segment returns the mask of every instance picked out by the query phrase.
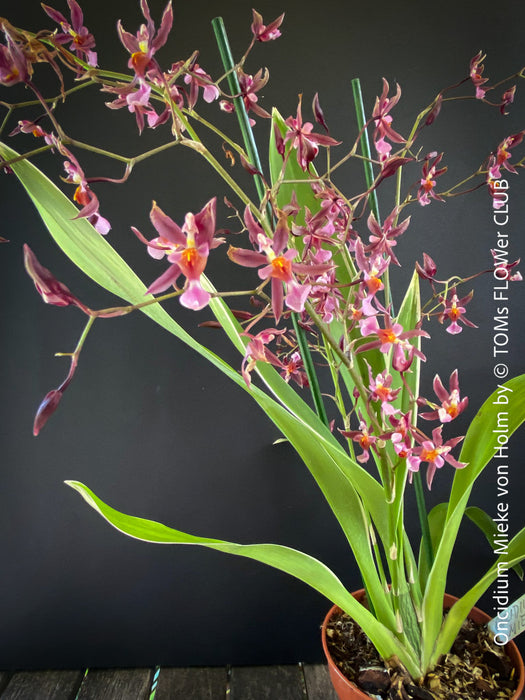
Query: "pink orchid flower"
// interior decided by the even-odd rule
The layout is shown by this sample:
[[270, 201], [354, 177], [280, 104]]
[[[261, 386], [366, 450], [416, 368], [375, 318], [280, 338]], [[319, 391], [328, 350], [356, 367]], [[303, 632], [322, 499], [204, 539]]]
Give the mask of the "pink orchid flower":
[[255, 39], [261, 42], [267, 42], [276, 39], [282, 35], [279, 29], [284, 19], [284, 13], [267, 25], [264, 25], [262, 15], [252, 8], [253, 21], [251, 26], [251, 30]]
[[457, 369], [452, 372], [449, 381], [449, 391], [446, 390], [438, 374], [436, 374], [433, 381], [433, 389], [441, 404], [440, 408], [433, 403], [425, 399], [421, 399], [417, 401], [435, 408], [432, 412], [419, 413], [420, 417], [426, 420], [439, 420], [443, 423], [449, 422], [455, 419], [458, 415], [464, 411], [468, 404], [468, 397], [460, 398], [458, 375]]
[[202, 286], [200, 278], [206, 267], [209, 251], [225, 241], [220, 238], [214, 238], [216, 226], [216, 198], [212, 198], [198, 214], [187, 213], [184, 224], [181, 228], [154, 203], [150, 213], [150, 220], [160, 236], [148, 241], [134, 226], [132, 229], [139, 239], [147, 245], [148, 254], [157, 259], [162, 259], [165, 255], [171, 266], [148, 287], [147, 294], [161, 293], [176, 283], [181, 274], [186, 277], [186, 286], [179, 300], [182, 305], [193, 310], [200, 310], [209, 303], [211, 296]]
[[485, 55], [480, 51], [477, 55], [472, 58], [470, 62], [470, 77], [476, 89], [476, 98], [481, 99], [485, 98], [486, 88], [480, 87], [488, 82], [488, 79], [483, 77], [484, 66], [482, 65]]
[[31, 62], [25, 54], [22, 48], [14, 39], [5, 25], [2, 28], [4, 32], [6, 44], [0, 44], [0, 84], [4, 85], [8, 87], [21, 82], [26, 82], [29, 78], [31, 74]]
[[60, 25], [62, 29], [62, 33], [54, 34], [52, 38], [54, 42], [61, 45], [70, 43], [70, 49], [75, 52], [79, 58], [85, 58], [89, 66], [97, 67], [97, 54], [93, 50], [95, 47], [95, 41], [93, 36], [83, 24], [83, 13], [76, 0], [67, 0], [71, 15], [71, 23], [58, 11], [44, 4], [41, 5], [48, 16]]
[[399, 214], [399, 209], [395, 208], [385, 220], [382, 227], [377, 221], [372, 211], [368, 217], [367, 224], [368, 228], [371, 233], [369, 237], [370, 244], [364, 249], [379, 255], [384, 255], [390, 258], [393, 263], [399, 266], [400, 264], [392, 250], [397, 244], [396, 238], [403, 234], [408, 228], [410, 221], [410, 217], [408, 217], [398, 224], [394, 224]]
[[413, 431], [412, 424], [412, 416], [410, 411], [398, 417], [391, 415], [389, 416], [389, 420], [394, 430], [390, 435], [390, 439], [394, 447], [396, 453], [400, 459], [406, 459], [412, 455], [412, 444], [413, 440], [412, 435]]
[[[194, 64], [191, 69], [184, 77], [184, 82], [190, 86], [190, 91], [188, 97], [188, 104], [189, 108], [193, 108], [197, 101], [199, 88], [202, 88], [202, 96], [205, 102], [210, 103], [217, 99], [220, 95], [219, 89], [213, 82], [210, 75], [205, 72], [198, 64]], [[176, 65], [174, 65], [171, 72], [175, 72]]]
[[379, 348], [380, 352], [387, 353], [393, 350], [393, 362], [404, 367], [406, 363], [406, 355], [408, 354], [409, 362], [407, 368], [397, 371], [406, 371], [411, 362], [414, 355], [423, 361], [427, 361], [423, 353], [408, 342], [408, 339], [419, 336], [429, 338], [428, 332], [418, 329], [404, 331], [400, 323], [391, 323], [389, 316], [385, 317], [385, 329], [380, 328], [377, 318], [377, 316], [370, 316], [359, 321], [360, 330], [363, 337], [373, 335], [377, 336], [377, 339], [360, 346], [356, 349], [356, 352], [363, 352], [375, 348]]
[[355, 259], [359, 269], [362, 273], [362, 281], [359, 287], [358, 298], [360, 302], [362, 312], [367, 316], [375, 315], [378, 311], [371, 305], [377, 293], [385, 288], [381, 277], [388, 267], [391, 259], [380, 254], [375, 254], [367, 257], [365, 253], [365, 249], [360, 239], [357, 239], [355, 243]]
[[268, 343], [272, 342], [275, 338], [286, 333], [285, 329], [280, 330], [272, 328], [261, 331], [256, 336], [245, 332], [243, 335], [248, 336], [250, 340], [247, 345], [241, 368], [241, 373], [247, 386], [251, 387], [251, 372], [255, 369], [257, 361], [266, 362], [282, 370], [286, 367], [275, 354], [266, 347]]
[[465, 305], [470, 302], [473, 296], [473, 292], [471, 292], [463, 298], [459, 299], [456, 292], [456, 288], [454, 286], [447, 297], [440, 297], [440, 301], [444, 307], [443, 311], [438, 316], [438, 321], [443, 324], [445, 320], [451, 321], [450, 325], [445, 330], [452, 335], [462, 332], [462, 328], [459, 323], [460, 322], [470, 327], [476, 328], [477, 326], [465, 317]]
[[99, 212], [99, 200], [91, 188], [79, 163], [72, 153], [60, 143], [56, 140], [56, 145], [61, 153], [69, 159], [64, 162], [64, 168], [67, 174], [65, 181], [72, 184], [78, 185], [73, 196], [73, 200], [82, 207], [75, 218], [86, 218], [101, 235], [106, 235], [111, 230], [111, 226], [108, 220], [101, 216]]
[[[247, 112], [253, 111], [257, 115], [263, 118], [269, 118], [272, 116], [258, 104], [258, 98], [256, 93], [263, 89], [269, 79], [269, 73], [267, 69], [259, 69], [255, 75], [250, 75], [241, 70], [238, 75], [239, 84], [245, 107]], [[252, 127], [255, 123], [254, 119], [250, 119]]]
[[[311, 284], [298, 282], [295, 275], [315, 275], [322, 274], [330, 268], [331, 264], [299, 263], [293, 262], [299, 252], [294, 249], [285, 250], [288, 244], [289, 232], [286, 215], [282, 215], [276, 225], [273, 240], [258, 232], [256, 239], [259, 251], [237, 248], [230, 246], [228, 256], [233, 262], [246, 267], [262, 267], [257, 273], [262, 280], [271, 279], [272, 308], [277, 323], [282, 315], [284, 301], [288, 308], [299, 313], [303, 312], [306, 300], [312, 288]], [[287, 291], [284, 297], [283, 283]], [[256, 229], [250, 224], [254, 234]]]
[[506, 107], [514, 102], [515, 95], [516, 89], [516, 84], [506, 90], [503, 94], [501, 99], [500, 108], [500, 113], [504, 116], [508, 114]]
[[144, 78], [147, 71], [155, 66], [153, 56], [166, 42], [173, 23], [173, 15], [171, 1], [165, 7], [158, 32], [157, 32], [146, 0], [141, 0], [140, 4], [143, 15], [146, 20], [146, 24], [142, 24], [135, 36], [124, 30], [120, 19], [117, 24], [117, 29], [121, 42], [131, 55], [127, 66], [134, 70], [137, 77]]
[[430, 491], [435, 471], [442, 467], [446, 461], [456, 469], [463, 468], [468, 465], [458, 461], [449, 453], [457, 444], [463, 440], [463, 436], [454, 438], [443, 443], [441, 432], [443, 426], [439, 426], [432, 431], [432, 440], [424, 439], [416, 435], [416, 440], [421, 443], [420, 446], [414, 448], [411, 456], [408, 457], [407, 464], [410, 472], [418, 472], [421, 462], [428, 462], [427, 475], [427, 485]]
[[350, 439], [355, 442], [358, 443], [362, 450], [362, 453], [355, 458], [362, 464], [368, 462], [370, 455], [370, 451], [377, 441], [378, 437], [370, 434], [366, 423], [360, 414], [359, 430], [340, 431], [343, 436]]
[[503, 168], [509, 172], [516, 174], [517, 172], [514, 166], [510, 164], [511, 152], [510, 154], [511, 149], [521, 143], [525, 134], [525, 130], [507, 137], [499, 144], [495, 155], [491, 157], [488, 172], [490, 178], [496, 180], [501, 178], [501, 168]]
[[437, 272], [437, 266], [433, 259], [427, 254], [423, 252], [423, 265], [416, 261], [416, 270], [420, 278], [433, 282], [435, 280], [435, 276]]
[[430, 202], [431, 198], [440, 201], [445, 201], [442, 197], [436, 194], [434, 190], [436, 183], [435, 179], [447, 171], [447, 167], [437, 168], [443, 156], [442, 153], [438, 155], [434, 152], [426, 156], [422, 169], [422, 177], [420, 181], [420, 186], [417, 194], [417, 198], [421, 206], [427, 206]]
[[520, 258], [512, 262], [503, 262], [500, 258], [497, 251], [495, 249], [491, 249], [491, 253], [494, 261], [494, 271], [493, 273], [498, 280], [522, 281], [523, 277], [519, 271], [514, 269], [520, 264]]
[[43, 138], [46, 144], [54, 147], [57, 141], [54, 135], [45, 131], [39, 124], [28, 120], [19, 120], [17, 127], [8, 135], [13, 136], [19, 133], [31, 134], [36, 138]]
[[309, 386], [308, 378], [304, 370], [304, 366], [302, 358], [299, 352], [295, 350], [287, 359], [282, 362], [283, 367], [280, 375], [285, 379], [286, 382], [293, 380], [302, 388]]
[[99, 200], [87, 183], [82, 170], [74, 163], [65, 160], [64, 167], [68, 175], [65, 181], [73, 183], [78, 185], [73, 196], [73, 200], [81, 206], [81, 209], [75, 218], [86, 218], [101, 235], [105, 235], [110, 231], [111, 227], [110, 222], [99, 214]]
[[306, 171], [311, 163], [318, 154], [320, 145], [326, 147], [338, 145], [340, 142], [327, 135], [312, 133], [313, 125], [311, 122], [303, 122], [301, 105], [302, 101], [302, 95], [300, 95], [297, 110], [296, 117], [288, 117], [285, 122], [288, 129], [284, 138], [285, 143], [290, 141], [293, 148], [297, 150], [297, 159], [301, 168]]
[[401, 96], [401, 87], [397, 85], [396, 95], [390, 98], [388, 97], [389, 89], [389, 84], [385, 78], [383, 78], [383, 90], [381, 96], [376, 98], [372, 116], [372, 120], [374, 124], [374, 129], [373, 140], [381, 161], [385, 160], [390, 156], [391, 146], [386, 139], [396, 143], [404, 143], [407, 141], [397, 132], [391, 126], [393, 119], [389, 113], [398, 102]]
[[401, 389], [392, 390], [392, 385], [393, 377], [386, 370], [378, 375], [374, 378], [371, 369], [369, 365], [369, 387], [371, 401], [381, 401], [381, 411], [386, 415], [390, 416], [400, 412], [392, 404], [396, 399], [399, 394]]

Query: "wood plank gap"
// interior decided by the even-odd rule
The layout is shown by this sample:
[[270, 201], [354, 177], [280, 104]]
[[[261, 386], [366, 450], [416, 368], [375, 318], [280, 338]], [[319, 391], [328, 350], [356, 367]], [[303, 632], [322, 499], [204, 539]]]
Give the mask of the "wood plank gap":
[[337, 700], [337, 696], [331, 682], [327, 665], [325, 664], [302, 664], [302, 668], [305, 682], [306, 696], [309, 700]]
[[277, 698], [281, 700], [305, 700], [304, 687], [301, 668], [297, 664], [293, 665], [258, 666], [254, 667], [233, 666], [232, 672], [230, 700], [273, 700]]
[[89, 669], [83, 680], [78, 696], [78, 700], [114, 700], [118, 698], [128, 700], [144, 700], [151, 687], [150, 682], [151, 670], [147, 668], [128, 669]]
[[177, 668], [161, 667], [158, 679], [154, 700], [173, 700], [177, 698], [188, 700], [217, 700], [226, 698], [228, 677], [226, 667], [199, 667]]
[[306, 679], [304, 672], [304, 666], [303, 662], [299, 662], [298, 665], [300, 671], [300, 675], [302, 684], [302, 689], [304, 698], [307, 700], [308, 696], [307, 690]]

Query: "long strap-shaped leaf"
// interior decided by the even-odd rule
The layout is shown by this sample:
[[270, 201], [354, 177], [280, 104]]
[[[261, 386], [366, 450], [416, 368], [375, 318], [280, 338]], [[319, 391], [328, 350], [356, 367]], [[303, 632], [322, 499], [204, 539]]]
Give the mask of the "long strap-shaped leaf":
[[[283, 406], [296, 417], [304, 431], [310, 435], [310, 439], [319, 442], [334, 461], [338, 469], [342, 470], [364, 502], [370, 512], [381, 539], [387, 549], [391, 545], [388, 536], [388, 522], [383, 503], [384, 497], [381, 485], [362, 467], [351, 459], [317, 415], [276, 371], [273, 367], [266, 363], [258, 363], [257, 370], [265, 385]], [[242, 328], [223, 299], [215, 297], [210, 303], [213, 313], [232, 342], [243, 353], [247, 341], [242, 336]], [[215, 291], [211, 283], [207, 282], [207, 290]], [[262, 407], [267, 411], [267, 404]]]
[[188, 544], [199, 545], [227, 553], [244, 556], [266, 564], [292, 575], [311, 586], [347, 612], [363, 627], [374, 644], [386, 659], [396, 654], [416, 678], [419, 674], [419, 667], [416, 660], [410, 652], [401, 647], [396, 637], [383, 625], [374, 618], [368, 610], [359, 604], [345, 588], [333, 572], [321, 562], [304, 553], [281, 545], [269, 544], [243, 545], [210, 538], [199, 537], [178, 531], [156, 522], [123, 514], [104, 503], [89, 489], [79, 482], [68, 480], [67, 484], [80, 493], [89, 505], [93, 508], [115, 528], [127, 535], [143, 541], [164, 544]]
[[500, 556], [479, 582], [457, 601], [449, 611], [435, 645], [430, 661], [433, 666], [443, 654], [448, 652], [456, 638], [463, 622], [472, 608], [483, 594], [498, 577], [502, 572], [506, 572], [525, 559], [525, 527], [509, 542], [504, 554]]
[[[62, 250], [83, 272], [102, 287], [133, 304], [146, 300], [145, 286], [105, 238], [101, 237], [85, 219], [76, 219], [78, 211], [65, 195], [37, 168], [26, 161], [18, 161], [12, 168], [33, 201], [51, 235]], [[380, 497], [381, 487], [361, 466], [351, 460], [331, 433], [308, 405], [280, 376], [269, 364], [259, 363], [258, 372], [269, 390], [307, 430], [310, 434], [308, 439], [320, 442], [330, 453], [353, 483], [354, 487], [363, 498], [375, 500]], [[197, 341], [159, 305], [154, 304], [140, 310], [215, 365], [240, 387], [250, 393], [272, 419], [272, 406], [276, 403], [267, 394], [254, 385], [248, 388], [238, 372], [223, 360]], [[230, 339], [240, 352], [244, 352], [246, 341], [241, 335], [242, 329], [223, 300], [217, 297], [211, 301], [210, 307]], [[6, 160], [16, 157], [17, 153], [0, 142], [0, 153]], [[377, 520], [376, 525], [381, 531], [383, 525], [380, 512], [372, 506], [372, 516]]]
[[[497, 403], [498, 393], [496, 390], [484, 403], [469, 427], [460, 456], [461, 462], [468, 462], [468, 466], [456, 472], [453, 483], [446, 522], [426, 588], [423, 605], [423, 663], [424, 667], [429, 663], [441, 624], [441, 613], [435, 605], [435, 601], [443, 599], [445, 591], [447, 573], [453, 548], [474, 482], [494, 455], [495, 451], [494, 438], [498, 425], [498, 413], [502, 405]], [[499, 390], [509, 398], [505, 405], [508, 419], [506, 436], [510, 437], [513, 433], [525, 420], [525, 375], [521, 375], [508, 381]]]
[[[353, 548], [359, 564], [366, 570], [372, 599], [383, 619], [393, 624], [388, 600], [374, 576], [375, 571], [369, 549], [367, 525], [362, 515], [358, 493], [365, 498], [367, 508], [377, 520], [378, 531], [384, 536], [384, 524], [381, 520], [381, 502], [382, 492], [379, 484], [358, 465], [349, 458], [316, 416], [271, 368], [265, 367], [262, 372], [268, 385], [272, 386], [281, 397], [283, 392], [299, 415], [294, 415], [253, 384], [249, 389], [238, 372], [204, 346], [199, 343], [157, 304], [141, 309], [151, 318], [214, 364], [239, 386], [249, 392], [269, 417], [294, 446], [314, 476]], [[54, 239], [70, 259], [91, 278], [106, 289], [133, 303], [145, 300], [145, 286], [106, 240], [99, 235], [85, 219], [76, 219], [77, 211], [74, 206], [47, 177], [28, 161], [18, 161], [12, 168], [30, 195]], [[222, 300], [216, 299], [211, 303], [217, 317], [226, 327], [230, 336], [242, 352], [243, 344], [231, 314]], [[6, 159], [16, 157], [15, 152], [0, 144], [0, 152]], [[319, 427], [320, 433], [313, 426]]]

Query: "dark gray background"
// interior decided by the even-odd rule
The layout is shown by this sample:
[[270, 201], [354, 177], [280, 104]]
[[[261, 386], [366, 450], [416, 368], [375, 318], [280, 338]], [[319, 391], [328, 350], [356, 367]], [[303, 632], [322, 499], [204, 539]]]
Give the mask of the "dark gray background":
[[[68, 361], [53, 358], [55, 351], [72, 351], [84, 323], [78, 311], [44, 306], [22, 268], [22, 243], [29, 243], [41, 261], [90, 306], [101, 307], [116, 303], [74, 269], [52, 243], [14, 178], [1, 178], [1, 234], [12, 241], [0, 249], [1, 312], [0, 375], [1, 386], [0, 591], [0, 668], [269, 663], [320, 659], [319, 624], [329, 603], [299, 583], [258, 564], [200, 549], [152, 546], [128, 539], [113, 530], [61, 483], [65, 478], [82, 480], [113, 507], [194, 533], [245, 542], [278, 542], [303, 549], [331, 566], [351, 589], [359, 586], [359, 577], [335, 522], [308, 474], [287, 444], [272, 445], [279, 433], [245, 394], [165, 332], [140, 315], [98, 323], [87, 342], [76, 378], [56, 415], [36, 440], [30, 435], [34, 412], [44, 394], [62, 381]], [[260, 102], [268, 108], [275, 103], [285, 117], [295, 111], [298, 93], [304, 93], [305, 118], [317, 90], [333, 136], [348, 141], [356, 133], [349, 80], [361, 77], [368, 110], [381, 90], [381, 77], [403, 86], [403, 99], [394, 114], [396, 128], [406, 135], [415, 114], [442, 88], [466, 76], [470, 58], [482, 49], [488, 54], [486, 74], [495, 81], [523, 65], [524, 4], [505, 0], [487, 9], [468, 3], [375, 2], [373, 9], [340, 0], [294, 3], [262, 0], [257, 7], [267, 22], [286, 10], [282, 39], [254, 50], [246, 70], [267, 66], [272, 77]], [[150, 261], [128, 228], [135, 224], [151, 237], [148, 215], [152, 197], [179, 223], [187, 210], [197, 211], [213, 195], [223, 198], [226, 189], [193, 154], [173, 151], [139, 167], [126, 187], [98, 186], [102, 212], [114, 224], [110, 239], [132, 265], [140, 265], [147, 283], [160, 274], [160, 264]], [[445, 274], [468, 274], [490, 266], [495, 234], [489, 197], [482, 190], [470, 197], [413, 211], [413, 226], [399, 246], [399, 256], [432, 254]], [[423, 369], [427, 396], [436, 370], [445, 378], [457, 366], [473, 411], [493, 388], [491, 279], [479, 284], [468, 316], [481, 327], [451, 338], [435, 323], [431, 363]], [[424, 139], [424, 151], [448, 149], [451, 181], [477, 163], [507, 135], [523, 128], [524, 100], [520, 95], [506, 118], [474, 101], [449, 105]], [[200, 63], [215, 76], [221, 71], [209, 21], [223, 15], [236, 57], [248, 43], [251, 11], [249, 3], [194, 1], [175, 5], [175, 29], [158, 59], [165, 66], [201, 48]], [[106, 112], [101, 95], [93, 91], [81, 97], [82, 119], [66, 106], [59, 113], [72, 135], [130, 155], [146, 149], [163, 135], [146, 133], [138, 141], [133, 115]], [[141, 19], [137, 3], [85, 1], [85, 23], [97, 36], [100, 65], [124, 67], [128, 59], [113, 30], [119, 16], [134, 34]], [[457, 595], [466, 590], [491, 562], [489, 546], [471, 526], [464, 526], [447, 589]], [[510, 371], [523, 373], [523, 287], [512, 288]], [[35, 1], [2, 0], [1, 14], [30, 29], [53, 26]], [[523, 181], [511, 176], [511, 257], [523, 255]], [[523, 436], [513, 441], [511, 515], [514, 531], [522, 524]], [[494, 514], [496, 499], [494, 474], [489, 467], [474, 501]], [[217, 333], [203, 328], [196, 335], [240, 365], [240, 360]], [[82, 156], [89, 174], [119, 175], [122, 168]], [[432, 503], [445, 499], [452, 474], [448, 467], [436, 476]], [[348, 191], [360, 190], [361, 171], [350, 169], [340, 175], [339, 184]], [[182, 323], [195, 324], [195, 317], [173, 302], [170, 309]], [[37, 163], [49, 172], [61, 173], [60, 161], [45, 156]], [[212, 269], [219, 288], [228, 285], [228, 265]], [[255, 134], [265, 150], [269, 125], [259, 118]], [[394, 275], [394, 285], [403, 285], [411, 272], [409, 266]], [[164, 3], [151, 0], [152, 16], [159, 19]], [[227, 209], [220, 207], [220, 225], [228, 226]], [[513, 582], [513, 597], [523, 594], [523, 583]], [[236, 134], [233, 117], [220, 119]], [[33, 146], [31, 136], [14, 147]], [[4, 88], [1, 99], [14, 99]]]

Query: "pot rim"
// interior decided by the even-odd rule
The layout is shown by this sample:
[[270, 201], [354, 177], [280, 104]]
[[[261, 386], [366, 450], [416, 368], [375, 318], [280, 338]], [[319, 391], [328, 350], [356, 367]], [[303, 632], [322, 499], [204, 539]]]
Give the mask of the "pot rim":
[[[362, 694], [365, 699], [370, 697], [343, 674], [333, 660], [328, 649], [326, 631], [329, 621], [335, 612], [343, 610], [338, 606], [334, 604], [326, 614], [322, 626], [322, 646], [329, 666], [330, 674], [334, 674], [342, 684], [348, 685], [355, 689]], [[519, 650], [515, 642], [511, 639], [504, 647], [518, 675], [518, 685], [510, 700], [520, 700], [522, 692], [525, 686], [525, 667], [523, 659]], [[482, 610], [474, 606], [469, 613], [469, 618], [473, 613], [481, 622], [487, 622], [491, 619], [489, 615]], [[456, 596], [445, 593], [444, 600], [444, 606], [452, 604], [458, 600]], [[366, 590], [360, 589], [351, 594], [360, 602], [364, 596]]]

